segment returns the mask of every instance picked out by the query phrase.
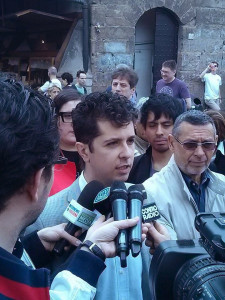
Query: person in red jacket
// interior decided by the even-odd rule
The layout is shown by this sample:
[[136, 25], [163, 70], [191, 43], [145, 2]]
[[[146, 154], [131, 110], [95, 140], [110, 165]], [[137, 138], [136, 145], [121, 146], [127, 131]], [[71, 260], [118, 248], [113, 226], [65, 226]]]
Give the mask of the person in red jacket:
[[76, 150], [76, 140], [73, 129], [72, 124], [72, 118], [71, 114], [73, 110], [81, 100], [81, 96], [78, 92], [73, 89], [65, 89], [58, 94], [55, 98], [53, 104], [57, 117], [57, 123], [59, 131], [60, 137], [60, 152], [62, 157], [67, 158], [67, 163], [65, 164], [55, 166], [54, 171], [54, 180], [52, 188], [50, 192], [50, 196], [55, 194], [71, 185], [80, 174], [82, 170], [82, 160], [77, 151]]

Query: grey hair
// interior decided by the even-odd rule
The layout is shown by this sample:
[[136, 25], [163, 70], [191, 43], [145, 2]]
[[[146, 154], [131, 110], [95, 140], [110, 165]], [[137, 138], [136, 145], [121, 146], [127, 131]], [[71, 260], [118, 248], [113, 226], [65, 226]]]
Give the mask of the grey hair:
[[180, 133], [180, 125], [184, 122], [186, 122], [193, 125], [198, 125], [203, 126], [209, 124], [211, 124], [213, 128], [215, 136], [216, 134], [216, 128], [213, 120], [210, 116], [203, 112], [196, 110], [192, 110], [185, 112], [176, 118], [172, 132], [172, 135], [178, 137]]

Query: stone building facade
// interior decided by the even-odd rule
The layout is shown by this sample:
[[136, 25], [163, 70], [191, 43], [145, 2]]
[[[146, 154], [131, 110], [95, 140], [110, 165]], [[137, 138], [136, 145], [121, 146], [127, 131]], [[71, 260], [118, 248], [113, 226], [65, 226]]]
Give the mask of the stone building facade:
[[[192, 94], [201, 98], [203, 97], [204, 86], [201, 82], [198, 76], [206, 67], [210, 61], [215, 60], [219, 62], [219, 73], [224, 81], [225, 77], [224, 66], [225, 36], [225, 31], [224, 27], [225, 19], [225, 1], [221, 0], [137, 0], [112, 0], [97, 0], [92, 2], [91, 7], [91, 19], [90, 40], [91, 44], [90, 57], [90, 68], [93, 78], [92, 90], [104, 90], [110, 83], [110, 76], [112, 71], [118, 64], [123, 63], [133, 67], [138, 70], [138, 64], [135, 60], [139, 59], [143, 66], [142, 70], [139, 69], [139, 74], [140, 78], [144, 78], [147, 71], [152, 72], [151, 68], [146, 69], [145, 63], [148, 59], [147, 52], [151, 57], [149, 66], [154, 69], [160, 51], [154, 52], [155, 40], [154, 33], [156, 29], [155, 24], [156, 21], [153, 12], [160, 9], [161, 12], [166, 12], [178, 25], [176, 56], [178, 65], [177, 77], [184, 80], [187, 84]], [[139, 50], [138, 36], [143, 35], [145, 31], [145, 37], [142, 44], [143, 49]], [[225, 82], [222, 87], [223, 107], [225, 107]], [[165, 42], [167, 35], [165, 30], [164, 41], [162, 37], [160, 44], [165, 48]], [[152, 87], [153, 82], [147, 79], [146, 84]], [[149, 48], [151, 44], [152, 49], [145, 51], [145, 47]], [[139, 28], [140, 21], [144, 24]], [[142, 50], [144, 54], [140, 54]]]

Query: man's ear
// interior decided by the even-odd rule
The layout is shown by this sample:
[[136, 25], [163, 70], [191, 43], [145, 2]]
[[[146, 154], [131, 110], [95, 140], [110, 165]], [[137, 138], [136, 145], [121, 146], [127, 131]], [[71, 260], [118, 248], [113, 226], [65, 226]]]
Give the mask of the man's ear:
[[137, 87], [133, 87], [131, 90], [131, 94], [133, 97], [134, 92], [135, 94], [136, 88]]
[[90, 151], [89, 146], [90, 145], [79, 142], [76, 142], [76, 147], [79, 154], [82, 158], [84, 161], [85, 162], [89, 162], [90, 158], [89, 157]]
[[174, 141], [175, 143], [174, 138], [172, 134], [169, 134], [168, 138], [168, 142], [169, 148], [172, 153], [174, 153]]
[[44, 168], [37, 170], [36, 172], [30, 179], [26, 184], [25, 189], [27, 193], [28, 193], [31, 200], [32, 201], [37, 201], [38, 199], [38, 192], [40, 188], [42, 175], [43, 173]]

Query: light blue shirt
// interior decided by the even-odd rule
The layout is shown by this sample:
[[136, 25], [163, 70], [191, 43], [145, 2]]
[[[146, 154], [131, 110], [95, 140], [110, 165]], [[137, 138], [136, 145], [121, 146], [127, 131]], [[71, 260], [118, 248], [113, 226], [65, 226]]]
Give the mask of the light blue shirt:
[[142, 259], [140, 254], [135, 258], [130, 254], [127, 258], [127, 268], [121, 268], [120, 263], [120, 258], [118, 257], [106, 259], [105, 263], [107, 267], [100, 276], [98, 281], [97, 288], [97, 292], [95, 298], [97, 300], [143, 300], [142, 291]]
[[[142, 259], [140, 254], [135, 258], [130, 254], [127, 258], [127, 268], [122, 268], [120, 264], [120, 257], [110, 258], [106, 259], [105, 263], [107, 267], [100, 276], [97, 286], [97, 292], [95, 298], [97, 300], [143, 300], [142, 293]], [[84, 172], [82, 172], [79, 178], [79, 186], [82, 191], [87, 183], [84, 174]]]

